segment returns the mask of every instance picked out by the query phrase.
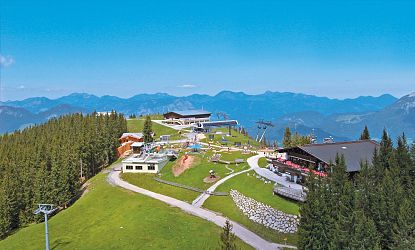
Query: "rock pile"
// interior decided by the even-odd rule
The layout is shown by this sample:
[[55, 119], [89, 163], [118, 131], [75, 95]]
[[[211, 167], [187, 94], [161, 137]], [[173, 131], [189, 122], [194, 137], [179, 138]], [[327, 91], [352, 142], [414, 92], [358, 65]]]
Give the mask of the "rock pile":
[[230, 195], [237, 206], [249, 219], [254, 221], [267, 227], [275, 230], [282, 233], [296, 233], [299, 221], [298, 216], [294, 215], [287, 214], [273, 208], [267, 205], [245, 196], [236, 190], [231, 190]]

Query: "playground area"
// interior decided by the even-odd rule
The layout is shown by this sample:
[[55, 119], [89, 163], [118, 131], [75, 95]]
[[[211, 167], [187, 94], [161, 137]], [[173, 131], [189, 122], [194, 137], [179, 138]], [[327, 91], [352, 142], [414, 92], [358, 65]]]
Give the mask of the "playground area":
[[[259, 155], [265, 155], [264, 150], [260, 148], [259, 142], [255, 139], [234, 129], [229, 132], [229, 128], [214, 128], [203, 132], [187, 131], [182, 135], [182, 140], [174, 141], [164, 144], [160, 144], [150, 150], [157, 152], [170, 151], [175, 152], [176, 157], [171, 157], [169, 162], [156, 174], [123, 174], [123, 178], [129, 182], [151, 191], [179, 199], [193, 205], [202, 206], [234, 220], [270, 241], [279, 242], [286, 241], [292, 243], [296, 243], [296, 234], [286, 234], [280, 233], [254, 221], [241, 212], [230, 195], [230, 190], [235, 190], [244, 195], [261, 203], [289, 214], [298, 214], [298, 207], [297, 203], [274, 194], [275, 184], [252, 171], [248, 171], [252, 165], [252, 159], [248, 160], [251, 156]], [[259, 158], [258, 166], [265, 167], [268, 163], [266, 158]]]
[[195, 156], [186, 154], [184, 155], [178, 159], [176, 161], [172, 168], [173, 175], [176, 177], [180, 176], [180, 175], [188, 169], [195, 165], [197, 165], [200, 160], [198, 156]]

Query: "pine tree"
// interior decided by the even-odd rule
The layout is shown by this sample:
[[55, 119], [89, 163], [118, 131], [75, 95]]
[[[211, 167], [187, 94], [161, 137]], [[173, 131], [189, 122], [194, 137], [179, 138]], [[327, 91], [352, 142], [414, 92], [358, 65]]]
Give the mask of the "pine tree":
[[369, 131], [367, 126], [365, 124], [365, 127], [361, 135], [360, 136], [360, 140], [369, 140], [370, 138], [370, 136]]
[[353, 213], [353, 222], [352, 235], [350, 241], [350, 249], [363, 250], [379, 250], [381, 249], [379, 240], [379, 236], [376, 229], [375, 224], [372, 219], [365, 216], [363, 211], [357, 209]]
[[378, 202], [375, 204], [374, 217], [373, 219], [376, 225], [378, 231], [381, 237], [380, 241], [382, 248], [390, 249], [394, 245], [393, 235], [393, 231], [398, 223], [398, 213], [399, 207], [402, 201], [403, 193], [402, 187], [399, 182], [395, 182], [396, 176], [393, 172], [388, 169], [385, 171], [385, 175], [382, 181], [379, 185], [377, 195]]
[[336, 155], [336, 164], [331, 168], [333, 169], [330, 178], [330, 187], [332, 196], [330, 201], [335, 202], [336, 206], [335, 213], [333, 213], [334, 219], [334, 228], [332, 234], [332, 239], [330, 242], [330, 249], [350, 249], [350, 239], [352, 234], [351, 230], [353, 225], [352, 218], [353, 213], [354, 209], [354, 191], [351, 183], [348, 178], [348, 175], [346, 171], [346, 165], [345, 160], [343, 155]]
[[116, 155], [115, 149], [118, 145], [118, 139], [122, 132], [127, 129], [125, 118], [113, 112], [107, 116], [102, 116], [95, 114], [84, 115], [74, 114], [51, 119], [47, 123], [22, 130], [9, 135], [0, 135], [0, 238], [6, 236], [11, 230], [39, 219], [33, 215], [33, 208], [38, 203], [53, 203], [58, 206], [63, 206], [77, 195], [81, 184], [79, 164], [82, 160], [83, 172], [83, 177], [90, 178], [104, 166], [115, 159]]
[[333, 228], [333, 220], [330, 211], [330, 192], [327, 188], [327, 180], [321, 178], [311, 174], [308, 179], [307, 186], [308, 189], [307, 194], [307, 200], [301, 204], [300, 210], [301, 216], [298, 231], [299, 236], [298, 249], [328, 249]]
[[311, 142], [311, 137], [307, 136], [305, 136], [299, 135], [297, 132], [291, 136], [291, 147], [300, 146], [308, 144], [312, 143]]
[[412, 163], [410, 167], [409, 172], [408, 174], [412, 183], [413, 183], [411, 192], [412, 194], [412, 198], [415, 202], [415, 141], [412, 145], [410, 155], [411, 155]]
[[383, 131], [382, 138], [380, 144], [379, 153], [377, 157], [378, 157], [379, 163], [381, 168], [385, 169], [389, 168], [389, 163], [393, 153], [393, 145], [392, 141], [387, 132], [385, 128]]
[[221, 249], [226, 250], [234, 250], [236, 249], [236, 245], [235, 243], [236, 237], [232, 231], [233, 226], [232, 225], [227, 219], [220, 237], [221, 241]]
[[307, 200], [301, 207], [301, 215], [299, 229], [299, 249], [412, 249], [415, 244], [415, 194], [414, 181], [411, 175], [414, 165], [415, 148], [410, 151], [404, 135], [398, 139], [397, 148], [393, 148], [392, 141], [384, 130], [379, 149], [375, 150], [371, 167], [367, 162], [361, 162], [361, 171], [351, 179], [346, 172], [346, 167], [343, 157], [338, 156], [325, 183], [316, 185], [315, 178], [308, 178], [308, 185]]
[[393, 236], [394, 242], [394, 249], [410, 249], [415, 246], [415, 218], [413, 215], [414, 211], [415, 213], [413, 201], [411, 204], [410, 199], [405, 199], [400, 206], [398, 213], [397, 223], [394, 228], [394, 232]]
[[143, 132], [144, 142], [148, 143], [153, 141], [152, 132], [152, 124], [150, 116], [146, 116], [144, 124]]
[[361, 209], [365, 215], [371, 218], [373, 217], [373, 212], [376, 208], [373, 203], [378, 200], [377, 193], [376, 184], [377, 180], [374, 176], [374, 171], [373, 167], [370, 167], [367, 161], [361, 163], [361, 170], [357, 176], [356, 175], [355, 181], [356, 189], [360, 191], [356, 193], [355, 197], [356, 205], [356, 209]]
[[291, 146], [291, 132], [289, 127], [286, 127], [285, 129], [283, 141], [282, 144], [283, 142], [283, 147], [286, 148], [292, 147]]
[[405, 189], [410, 189], [412, 188], [412, 184], [411, 171], [413, 166], [411, 158], [410, 151], [405, 134], [402, 134], [404, 135], [398, 137], [396, 150], [394, 150], [394, 159], [396, 159], [396, 167], [397, 167], [396, 171], [398, 172], [398, 176], [401, 180], [401, 182]]

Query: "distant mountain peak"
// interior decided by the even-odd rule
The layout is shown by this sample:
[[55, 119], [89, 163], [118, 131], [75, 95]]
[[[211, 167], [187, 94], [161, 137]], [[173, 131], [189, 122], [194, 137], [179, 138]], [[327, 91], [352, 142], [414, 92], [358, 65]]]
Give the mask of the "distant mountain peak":
[[91, 94], [85, 93], [78, 93], [77, 92], [67, 95], [67, 97], [76, 97], [89, 98], [96, 97], [96, 96]]
[[222, 91], [215, 95], [214, 97], [228, 98], [232, 98], [246, 96], [247, 94], [243, 92], [235, 92], [227, 90], [223, 91]]

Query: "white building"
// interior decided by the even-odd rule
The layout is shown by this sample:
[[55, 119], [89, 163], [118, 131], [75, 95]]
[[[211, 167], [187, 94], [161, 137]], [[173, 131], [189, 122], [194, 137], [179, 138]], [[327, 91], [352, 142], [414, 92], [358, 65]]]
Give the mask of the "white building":
[[185, 110], [183, 111], [171, 111], [164, 114], [163, 115], [165, 119], [163, 123], [175, 125], [190, 125], [202, 122], [206, 122], [210, 121], [210, 119], [211, 113], [207, 111], [201, 110]]
[[160, 172], [162, 168], [166, 165], [169, 160], [167, 156], [163, 154], [155, 154], [157, 153], [150, 154], [145, 153], [141, 154], [134, 154], [127, 158], [122, 161], [122, 169], [123, 173], [156, 173]]

